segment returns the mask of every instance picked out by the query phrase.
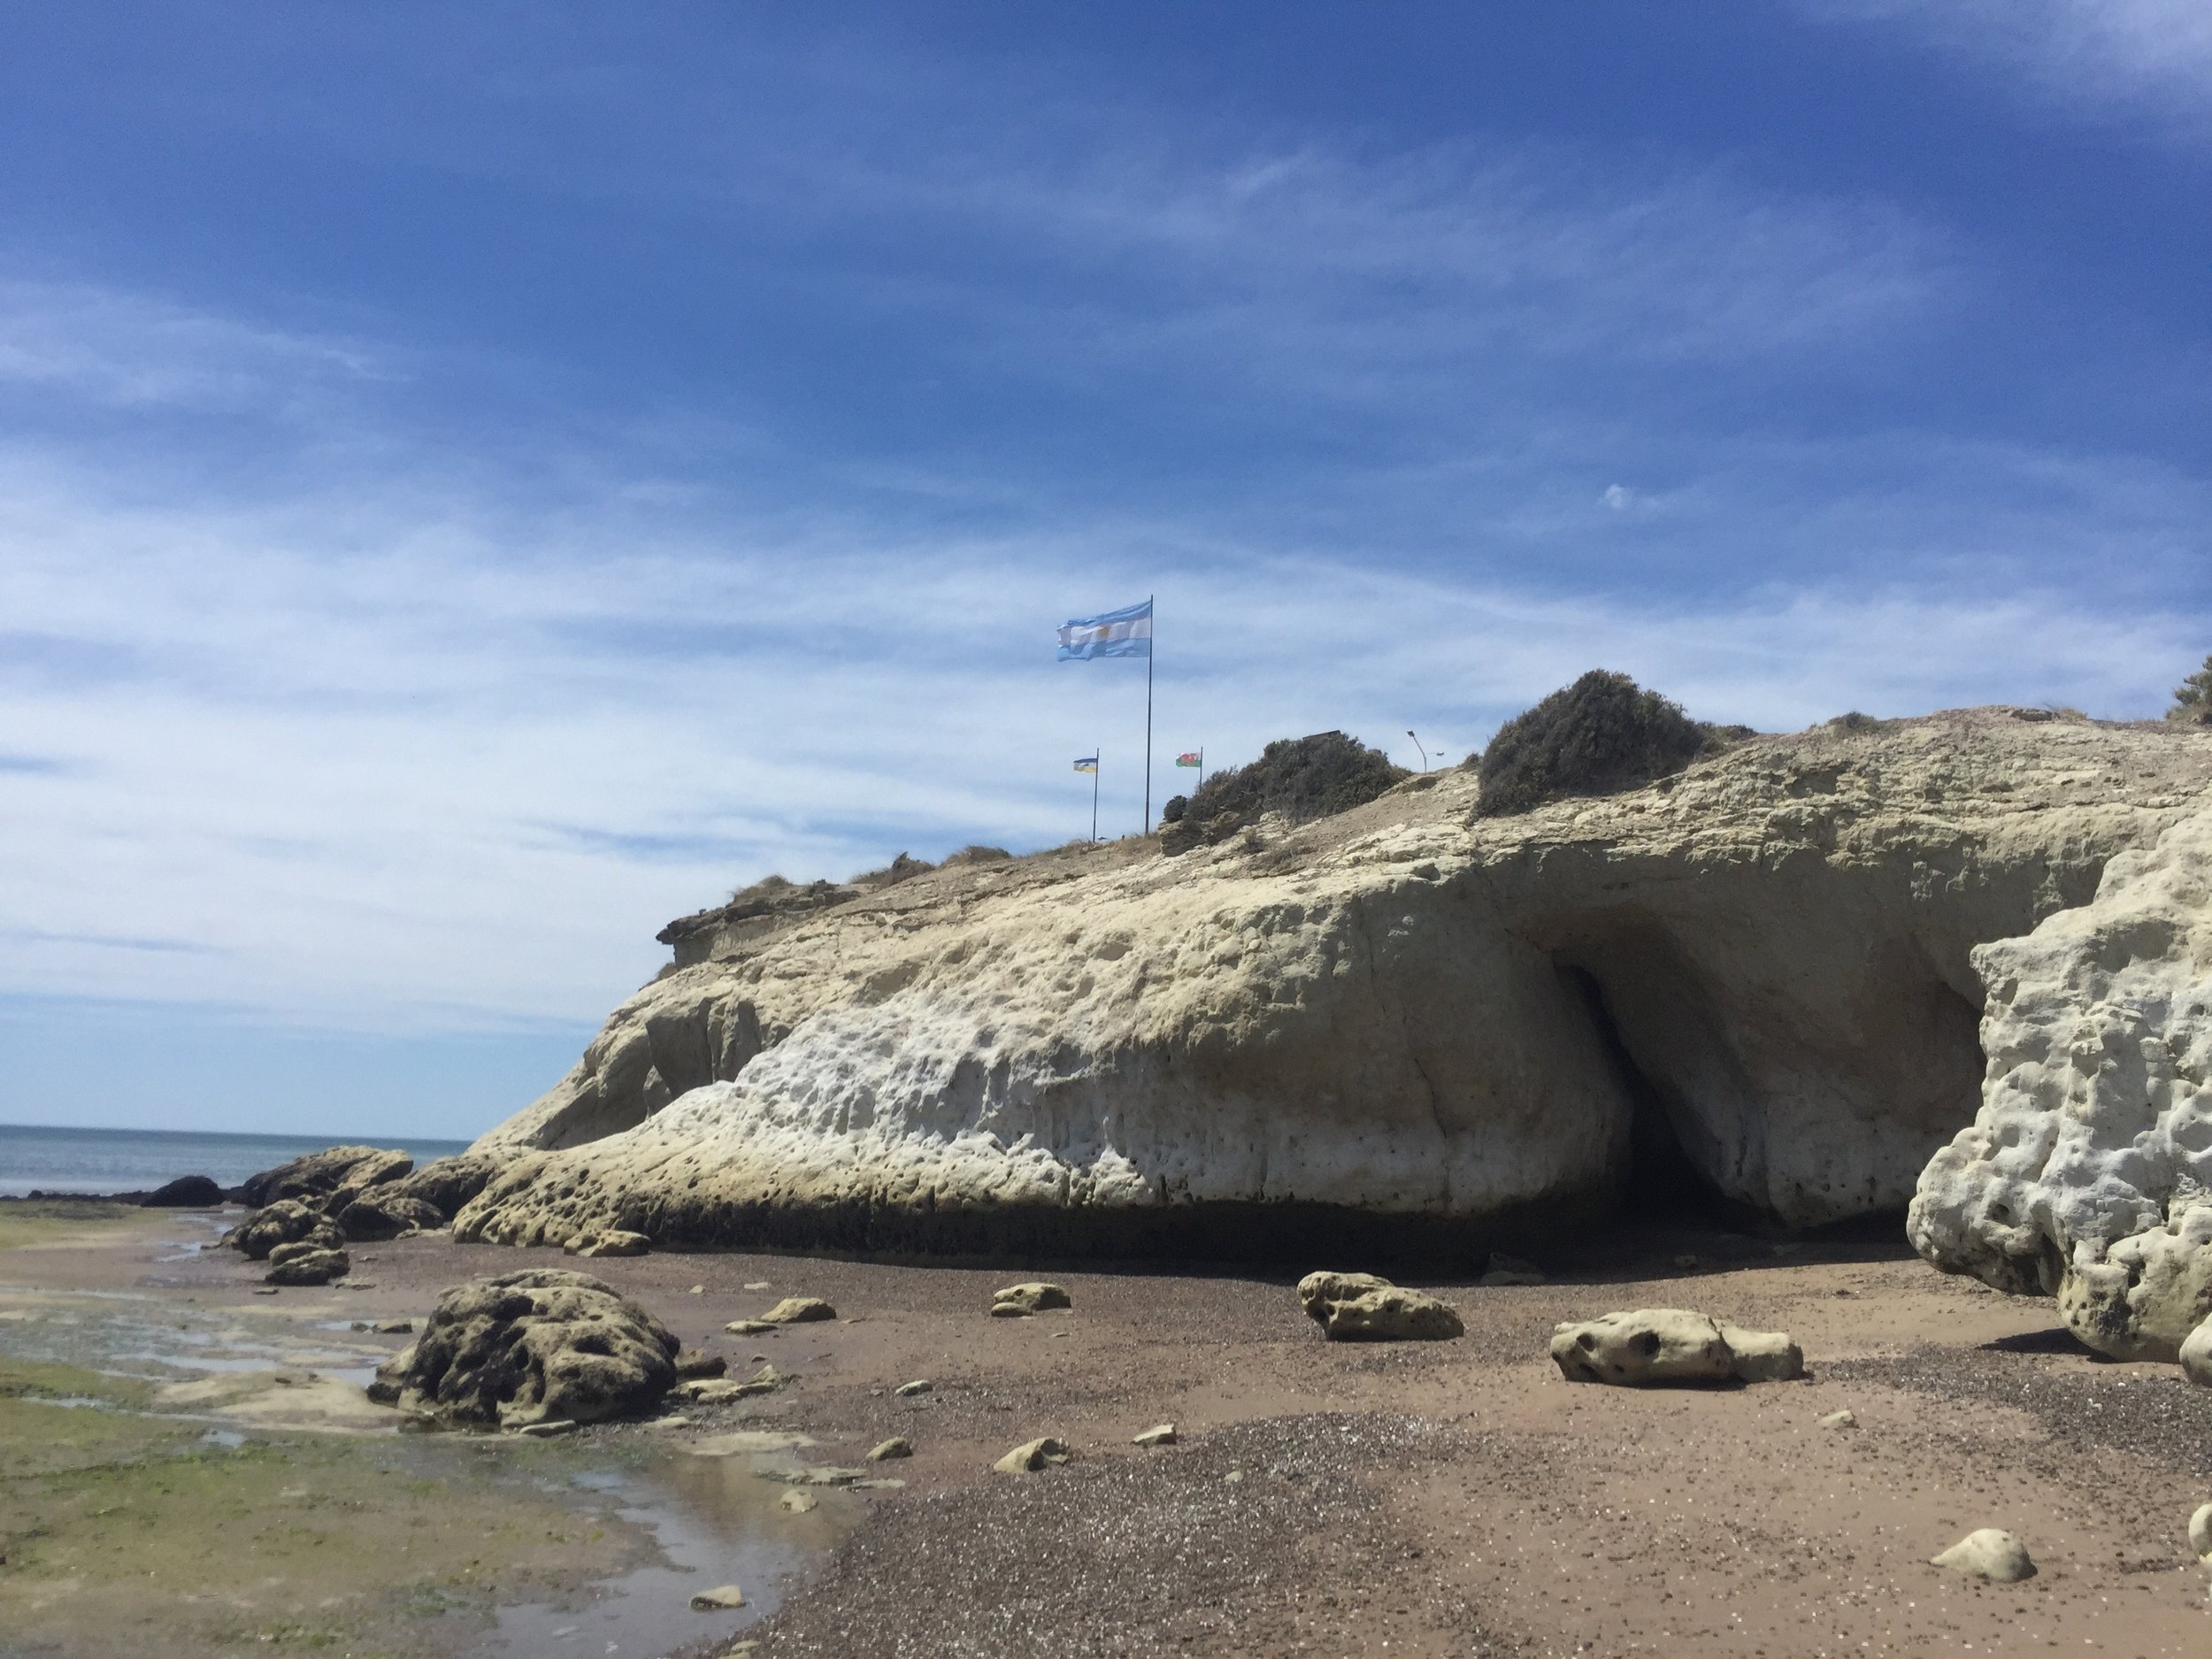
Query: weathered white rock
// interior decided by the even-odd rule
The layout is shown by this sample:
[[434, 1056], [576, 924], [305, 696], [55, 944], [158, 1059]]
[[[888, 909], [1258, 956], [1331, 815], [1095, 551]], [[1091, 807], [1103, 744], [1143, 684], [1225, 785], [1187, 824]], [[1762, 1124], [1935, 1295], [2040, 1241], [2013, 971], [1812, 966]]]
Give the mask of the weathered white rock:
[[2195, 1329], [2181, 1345], [2177, 1356], [2185, 1374], [2191, 1382], [2201, 1386], [2212, 1387], [2212, 1318], [2208, 1318]]
[[908, 1458], [913, 1455], [913, 1448], [910, 1442], [903, 1437], [892, 1437], [872, 1448], [865, 1455], [866, 1462], [876, 1463]]
[[1843, 1409], [1823, 1416], [1816, 1420], [1820, 1427], [1834, 1430], [1855, 1428], [1858, 1425], [1855, 1414], [1848, 1409]]
[[2187, 1536], [2193, 1550], [2201, 1559], [2212, 1562], [2212, 1502], [2207, 1502], [2193, 1512], [2188, 1525]]
[[694, 1610], [716, 1611], [741, 1608], [746, 1604], [742, 1588], [734, 1585], [726, 1585], [692, 1594], [687, 1603]]
[[2212, 801], [2201, 799], [2151, 846], [2113, 857], [2091, 902], [2049, 917], [2028, 934], [1980, 946], [1973, 960], [1987, 992], [1981, 1038], [1989, 1060], [1978, 1117], [1928, 1164], [1910, 1208], [1908, 1232], [1919, 1253], [1937, 1265], [2014, 1292], [2064, 1292], [2070, 1325], [2090, 1345], [2115, 1354], [2171, 1356], [2204, 1307], [2212, 1214], [2193, 1202], [2212, 1182]]
[[1755, 1332], [1724, 1321], [1715, 1321], [1732, 1354], [1732, 1374], [1746, 1383], [1792, 1381], [1803, 1375], [1802, 1349], [1787, 1333]]
[[457, 1220], [457, 1239], [555, 1243], [590, 1226], [644, 1230], [666, 1244], [738, 1242], [978, 1249], [1281, 1253], [1379, 1226], [1483, 1225], [1537, 1211], [1561, 1224], [1611, 1201], [1628, 1171], [1632, 1095], [1617, 1075], [1598, 1003], [1693, 1164], [1724, 1194], [1793, 1224], [1823, 1223], [1903, 1202], [1930, 1153], [1972, 1116], [1982, 1070], [1974, 1027], [1983, 993], [1968, 953], [2088, 899], [2109, 856], [2152, 842], [2212, 780], [2212, 734], [2016, 719], [2001, 709], [1751, 741], [1660, 786], [1505, 819], [1469, 819], [1475, 782], [1464, 772], [1309, 827], [1168, 859], [1135, 846], [940, 872], [825, 908], [777, 917], [658, 979], [620, 1008], [560, 1087], [478, 1145], [506, 1165]]
[[652, 1240], [644, 1233], [619, 1229], [587, 1230], [570, 1238], [564, 1246], [564, 1253], [587, 1258], [607, 1257], [634, 1257], [649, 1253]]
[[1997, 1583], [2016, 1583], [2035, 1576], [2037, 1568], [2024, 1544], [2014, 1535], [2000, 1529], [1985, 1528], [1975, 1532], [1931, 1559], [1931, 1563], [1965, 1576], [1978, 1577]]
[[1051, 1437], [1042, 1437], [1018, 1447], [1005, 1455], [993, 1465], [995, 1471], [1004, 1474], [1034, 1473], [1071, 1461], [1072, 1454], [1064, 1442]]
[[1178, 1437], [1175, 1425], [1171, 1424], [1161, 1424], [1143, 1431], [1133, 1437], [1132, 1443], [1141, 1448], [1150, 1448], [1176, 1443]]
[[900, 1386], [894, 1391], [896, 1395], [902, 1397], [916, 1397], [933, 1392], [933, 1384], [929, 1379], [914, 1379]]
[[2117, 1241], [2098, 1260], [2077, 1259], [2061, 1274], [2058, 1307], [2068, 1326], [2087, 1347], [2125, 1360], [2175, 1360], [2189, 1333], [2212, 1316], [2212, 1202], [2185, 1175], [2182, 1188], [2170, 1202], [2170, 1221]]
[[779, 1508], [787, 1513], [797, 1514], [809, 1513], [818, 1507], [819, 1499], [811, 1493], [795, 1489], [780, 1494], [778, 1500]]
[[1645, 1309], [1556, 1325], [1548, 1348], [1552, 1357], [1568, 1380], [1637, 1386], [1742, 1381], [1747, 1383], [1793, 1379], [1803, 1372], [1800, 1348], [1786, 1333], [1754, 1332], [1719, 1322], [1695, 1311], [1672, 1309]]

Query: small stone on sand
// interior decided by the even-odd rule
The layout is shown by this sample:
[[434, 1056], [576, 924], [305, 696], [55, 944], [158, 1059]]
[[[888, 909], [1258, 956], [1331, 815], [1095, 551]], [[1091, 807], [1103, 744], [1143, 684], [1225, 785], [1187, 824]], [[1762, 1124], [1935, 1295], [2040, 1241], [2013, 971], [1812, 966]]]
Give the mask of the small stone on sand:
[[1976, 1531], [1949, 1548], [1931, 1558], [1931, 1563], [1963, 1575], [1981, 1578], [1995, 1583], [2016, 1583], [2034, 1576], [2038, 1571], [2024, 1545], [2013, 1535], [2000, 1529], [1985, 1528]]
[[1132, 1443], [1139, 1447], [1148, 1448], [1174, 1444], [1178, 1438], [1174, 1424], [1162, 1424], [1148, 1429], [1133, 1437]]
[[778, 1500], [778, 1507], [787, 1513], [800, 1514], [810, 1512], [818, 1507], [819, 1499], [810, 1493], [799, 1490], [792, 1490], [782, 1494]]
[[764, 1292], [772, 1287], [772, 1281], [749, 1281], [742, 1286], [743, 1289], [749, 1292]]
[[2187, 1534], [2192, 1548], [2201, 1560], [2212, 1562], [2212, 1502], [2208, 1502], [2194, 1512], [2188, 1525]]
[[575, 1432], [579, 1425], [569, 1419], [547, 1419], [524, 1425], [518, 1432], [526, 1436], [533, 1438], [550, 1438]]
[[1041, 1437], [1016, 1448], [993, 1464], [995, 1471], [1012, 1475], [1034, 1472], [1070, 1461], [1071, 1454], [1065, 1444], [1052, 1437]]
[[874, 1463], [910, 1457], [914, 1454], [910, 1441], [902, 1437], [893, 1437], [872, 1448], [866, 1455], [866, 1461]]
[[927, 1379], [917, 1379], [900, 1386], [894, 1391], [899, 1397], [913, 1397], [931, 1394], [933, 1388], [933, 1383]]
[[1857, 1420], [1854, 1412], [1847, 1409], [1824, 1415], [1816, 1420], [1821, 1427], [1831, 1429], [1845, 1429], [1857, 1427]]
[[824, 1299], [807, 1297], [789, 1297], [784, 1299], [760, 1318], [759, 1324], [767, 1326], [834, 1320], [837, 1317], [834, 1308]]
[[726, 1585], [695, 1593], [689, 1599], [689, 1605], [693, 1609], [702, 1611], [716, 1611], [741, 1608], [746, 1604], [742, 1590], [735, 1585]]

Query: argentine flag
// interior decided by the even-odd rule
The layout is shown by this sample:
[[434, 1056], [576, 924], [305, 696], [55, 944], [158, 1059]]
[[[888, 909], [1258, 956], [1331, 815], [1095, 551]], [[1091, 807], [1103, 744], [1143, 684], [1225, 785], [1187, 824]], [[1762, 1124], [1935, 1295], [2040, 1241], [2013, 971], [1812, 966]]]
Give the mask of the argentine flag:
[[1098, 657], [1149, 657], [1151, 649], [1153, 604], [1150, 598], [1141, 603], [1102, 615], [1069, 620], [1058, 629], [1058, 660], [1087, 660]]

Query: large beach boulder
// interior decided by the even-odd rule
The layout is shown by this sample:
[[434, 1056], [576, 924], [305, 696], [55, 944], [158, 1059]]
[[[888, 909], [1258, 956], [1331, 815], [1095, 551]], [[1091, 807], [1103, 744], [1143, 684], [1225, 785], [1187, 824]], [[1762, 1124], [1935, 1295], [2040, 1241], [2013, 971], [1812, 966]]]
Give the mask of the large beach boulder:
[[2090, 1345], [2123, 1356], [2171, 1356], [2205, 1304], [2212, 1179], [2212, 800], [2201, 796], [2150, 845], [2113, 857], [2091, 902], [2049, 917], [2030, 933], [1980, 946], [1972, 957], [1987, 995], [1981, 1031], [1988, 1071], [1977, 1117], [1933, 1157], [1920, 1178], [1907, 1224], [1913, 1244], [1931, 1263], [2012, 1292], [2062, 1294], [2070, 1325]]
[[590, 1274], [541, 1268], [477, 1279], [445, 1291], [416, 1341], [378, 1369], [371, 1397], [454, 1426], [518, 1428], [547, 1420], [587, 1423], [641, 1413], [654, 1407], [675, 1384], [680, 1340], [649, 1312]]
[[[812, 908], [687, 928], [689, 955], [618, 1010], [566, 1080], [473, 1149], [502, 1168], [456, 1219], [457, 1239], [555, 1245], [591, 1228], [641, 1231], [664, 1248], [733, 1244], [960, 1253], [1402, 1257], [1474, 1263], [1512, 1237], [1572, 1230], [1640, 1186], [1714, 1194], [1798, 1227], [1901, 1207], [1932, 1155], [1973, 1118], [1984, 1075], [1976, 1028], [1986, 992], [1971, 953], [2089, 900], [2114, 856], [2152, 846], [2212, 783], [2212, 731], [2128, 728], [2000, 708], [1748, 739], [1649, 786], [1481, 818], [1471, 773], [1412, 780], [1343, 814], [1164, 858], [1143, 843], [931, 871]], [[2163, 1219], [2160, 1202], [2109, 1240]]]

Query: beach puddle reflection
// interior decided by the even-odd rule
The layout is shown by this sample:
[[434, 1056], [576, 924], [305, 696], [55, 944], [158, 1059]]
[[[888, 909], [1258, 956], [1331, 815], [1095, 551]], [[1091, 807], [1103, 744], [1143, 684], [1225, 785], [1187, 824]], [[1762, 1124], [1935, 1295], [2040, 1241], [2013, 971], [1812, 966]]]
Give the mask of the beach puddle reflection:
[[[696, 1457], [679, 1455], [635, 1471], [588, 1472], [571, 1477], [570, 1486], [603, 1494], [615, 1515], [649, 1532], [663, 1559], [592, 1584], [577, 1599], [501, 1607], [494, 1630], [467, 1652], [467, 1659], [516, 1659], [524, 1655], [588, 1654], [618, 1659], [649, 1659], [699, 1640], [725, 1640], [773, 1611], [793, 1576], [831, 1548], [859, 1516], [861, 1499], [824, 1490], [819, 1507], [795, 1515], [779, 1502], [788, 1487], [759, 1476], [747, 1457]], [[692, 1595], [733, 1583], [742, 1589], [746, 1604], [732, 1610], [699, 1611], [690, 1606]]]

